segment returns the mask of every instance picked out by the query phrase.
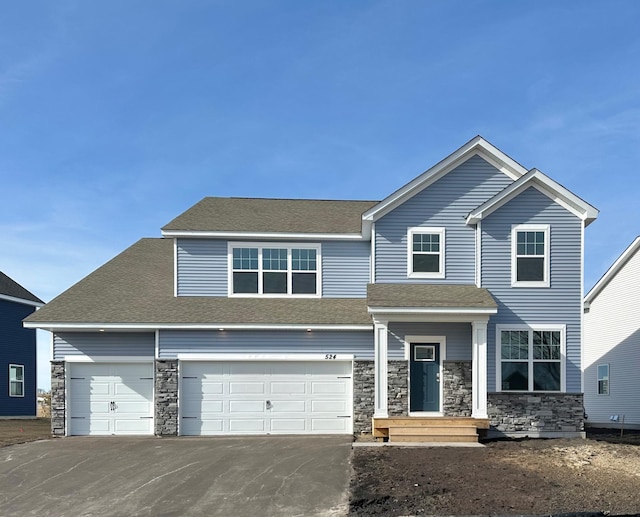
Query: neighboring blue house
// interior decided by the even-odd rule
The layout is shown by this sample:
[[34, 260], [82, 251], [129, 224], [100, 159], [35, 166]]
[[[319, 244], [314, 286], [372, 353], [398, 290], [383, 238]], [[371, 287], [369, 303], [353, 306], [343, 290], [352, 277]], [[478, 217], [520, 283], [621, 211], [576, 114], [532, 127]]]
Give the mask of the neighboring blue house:
[[597, 216], [597, 210], [536, 169], [528, 170], [478, 136], [382, 201], [336, 201], [230, 198], [206, 198], [163, 227], [162, 238], [143, 239], [26, 319], [26, 326], [53, 331], [52, 385], [53, 431], [58, 434], [129, 434], [190, 435], [339, 433], [373, 432], [375, 436], [402, 441], [435, 440], [458, 441], [477, 440], [477, 428], [495, 435], [583, 436], [584, 417], [581, 377], [584, 230]]
[[36, 335], [35, 330], [23, 328], [22, 320], [34, 312], [37, 308], [42, 306], [44, 302], [0, 271], [0, 418], [7, 417], [36, 417]]

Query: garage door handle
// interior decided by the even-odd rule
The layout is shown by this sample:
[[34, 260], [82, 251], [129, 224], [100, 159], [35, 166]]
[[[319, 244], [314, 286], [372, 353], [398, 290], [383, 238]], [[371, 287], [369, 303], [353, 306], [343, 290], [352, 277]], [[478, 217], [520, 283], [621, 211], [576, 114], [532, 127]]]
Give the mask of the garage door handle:
[[270, 400], [267, 400], [266, 403], [266, 409], [268, 410], [272, 409], [273, 406]]

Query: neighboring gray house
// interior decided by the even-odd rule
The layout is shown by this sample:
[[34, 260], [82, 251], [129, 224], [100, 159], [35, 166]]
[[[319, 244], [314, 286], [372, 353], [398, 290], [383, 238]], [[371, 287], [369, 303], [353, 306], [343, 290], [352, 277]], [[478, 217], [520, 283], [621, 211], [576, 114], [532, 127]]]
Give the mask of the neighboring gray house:
[[588, 418], [586, 423], [592, 427], [620, 427], [624, 421], [624, 427], [640, 429], [640, 378], [637, 373], [640, 366], [640, 253], [640, 236], [628, 247], [585, 297], [584, 332], [584, 404]]
[[52, 385], [53, 431], [59, 434], [125, 434], [196, 435], [369, 432], [395, 440], [476, 440], [476, 428], [488, 428], [491, 434], [542, 436], [579, 436], [583, 435], [582, 364], [583, 229], [597, 217], [597, 210], [536, 169], [528, 170], [478, 136], [382, 201], [334, 201], [228, 198], [206, 198], [163, 227], [162, 238], [141, 240], [29, 317], [25, 326], [53, 331]]

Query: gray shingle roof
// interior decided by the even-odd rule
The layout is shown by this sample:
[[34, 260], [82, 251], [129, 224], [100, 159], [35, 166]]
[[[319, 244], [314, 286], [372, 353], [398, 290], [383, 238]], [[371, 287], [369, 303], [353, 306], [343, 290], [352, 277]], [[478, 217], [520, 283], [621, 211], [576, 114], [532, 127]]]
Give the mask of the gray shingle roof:
[[30, 323], [161, 324], [286, 324], [316, 325], [331, 324], [372, 324], [364, 299], [283, 299], [204, 297], [173, 297], [173, 239], [142, 239], [113, 259], [57, 297], [25, 320]]
[[0, 271], [0, 295], [3, 295], [38, 303], [44, 303], [42, 300], [16, 282], [5, 274]]
[[360, 233], [362, 229], [362, 214], [375, 205], [377, 201], [350, 201], [282, 199], [234, 198], [206, 197], [162, 228], [165, 231], [204, 231], [278, 233]]
[[497, 308], [497, 304], [487, 290], [473, 285], [446, 285], [424, 284], [369, 284], [367, 290], [368, 306], [376, 307], [455, 308], [493, 309]]

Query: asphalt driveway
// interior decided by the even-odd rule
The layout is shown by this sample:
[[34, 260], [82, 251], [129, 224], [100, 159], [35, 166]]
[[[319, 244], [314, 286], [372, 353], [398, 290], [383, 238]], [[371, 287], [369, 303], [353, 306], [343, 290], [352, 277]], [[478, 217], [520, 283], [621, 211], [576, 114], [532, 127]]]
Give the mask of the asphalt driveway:
[[276, 437], [230, 438], [74, 437], [36, 442], [0, 448], [0, 515], [75, 516], [151, 515], [174, 516], [282, 516], [345, 515], [348, 503], [350, 436]]

